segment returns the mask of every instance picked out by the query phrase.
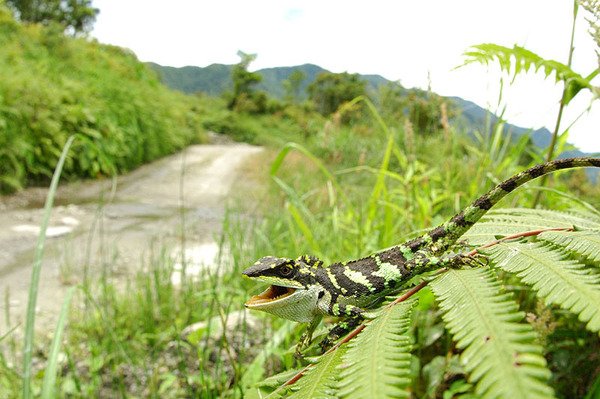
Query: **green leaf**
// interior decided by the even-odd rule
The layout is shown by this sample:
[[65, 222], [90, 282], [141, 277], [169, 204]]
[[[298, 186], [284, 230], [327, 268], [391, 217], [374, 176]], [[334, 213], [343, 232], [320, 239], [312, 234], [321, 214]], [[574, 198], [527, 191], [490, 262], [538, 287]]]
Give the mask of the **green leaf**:
[[411, 395], [406, 389], [410, 384], [411, 337], [408, 330], [410, 318], [414, 301], [399, 304], [385, 311], [365, 327], [363, 331], [351, 341], [343, 362], [349, 366], [341, 373], [340, 389], [339, 394], [341, 398], [407, 398]]
[[501, 288], [496, 278], [490, 270], [473, 269], [469, 270], [450, 270], [429, 284], [440, 303], [448, 330], [453, 334], [458, 348], [465, 349], [460, 358], [469, 374], [470, 382], [476, 382], [476, 393], [484, 398], [536, 398], [545, 399], [553, 397], [553, 391], [545, 382], [550, 376], [541, 348], [535, 342], [535, 333], [528, 324], [520, 323], [523, 317], [516, 304]]
[[55, 390], [56, 377], [59, 351], [62, 340], [62, 336], [64, 329], [71, 300], [75, 287], [71, 287], [67, 292], [65, 296], [57, 324], [49, 353], [48, 364], [45, 370], [42, 388], [41, 399], [48, 399], [55, 396], [54, 388]]
[[568, 254], [560, 250], [541, 243], [530, 243], [513, 242], [509, 243], [503, 243], [485, 250], [493, 264], [502, 269], [515, 274], [527, 285], [531, 285], [534, 290], [549, 303], [555, 304], [578, 315], [580, 320], [587, 323], [587, 329], [595, 332], [600, 331], [600, 275], [575, 260], [568, 259]]
[[70, 136], [64, 146], [61, 154], [54, 171], [45, 203], [43, 216], [34, 255], [31, 279], [29, 289], [25, 329], [25, 334], [23, 352], [23, 397], [27, 399], [32, 397], [31, 385], [34, 332], [36, 312], [35, 311], [37, 300], [43, 255], [45, 246], [46, 232], [49, 222], [57, 188], [66, 158], [75, 136]]
[[546, 232], [539, 235], [538, 238], [564, 248], [569, 251], [573, 252], [597, 264], [600, 263], [600, 231], [577, 231], [573, 232]]
[[313, 154], [305, 147], [296, 143], [291, 142], [285, 144], [272, 163], [270, 173], [272, 177], [276, 175], [279, 170], [282, 166], [284, 159], [291, 150], [295, 150], [301, 153], [310, 159], [318, 168], [322, 173], [324, 177], [328, 179], [336, 190], [336, 192], [345, 203], [349, 203], [349, 201], [345, 194], [345, 191], [339, 186], [338, 182], [320, 159]]
[[246, 388], [243, 395], [244, 399], [260, 399], [265, 398], [274, 399], [282, 397], [285, 395], [290, 393], [290, 387], [284, 387], [283, 384], [284, 384], [298, 373], [302, 369], [289, 369], [265, 379], [257, 383], [251, 388]]
[[520, 73], [527, 72], [531, 69], [536, 72], [542, 71], [546, 79], [554, 74], [556, 82], [564, 82], [567, 89], [563, 98], [564, 105], [567, 105], [582, 89], [586, 88], [592, 90], [591, 79], [585, 78], [576, 72], [572, 70], [569, 66], [557, 61], [545, 59], [533, 52], [523, 47], [516, 45], [511, 48], [491, 43], [483, 43], [471, 47], [470, 51], [465, 52], [466, 60], [463, 66], [473, 63], [479, 63], [485, 65], [492, 63], [497, 62], [501, 69], [508, 74], [512, 74], [514, 79]]
[[482, 219], [480, 223], [475, 224], [463, 237], [472, 244], [478, 245], [488, 243], [500, 237], [506, 236], [533, 230], [555, 228], [573, 228], [589, 230], [590, 229], [600, 229], [600, 220], [597, 215], [589, 213], [569, 213], [537, 209], [511, 208], [490, 211]]
[[345, 347], [342, 346], [335, 351], [325, 355], [320, 358], [318, 363], [311, 369], [298, 381], [297, 386], [298, 390], [288, 398], [290, 399], [308, 399], [331, 398], [336, 397], [337, 369], [341, 362], [343, 357], [346, 352]]

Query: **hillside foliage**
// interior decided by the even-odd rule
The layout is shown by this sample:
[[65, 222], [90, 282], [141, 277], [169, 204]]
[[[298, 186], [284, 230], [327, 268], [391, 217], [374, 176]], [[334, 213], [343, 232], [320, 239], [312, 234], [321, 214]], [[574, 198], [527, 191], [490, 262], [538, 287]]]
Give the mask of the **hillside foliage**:
[[0, 80], [0, 192], [9, 192], [37, 182], [47, 181], [51, 175], [63, 146], [70, 135], [78, 134], [73, 150], [78, 156], [68, 156], [64, 172], [65, 178], [109, 176], [132, 169], [144, 163], [180, 149], [192, 142], [202, 140], [202, 127], [196, 110], [197, 104], [194, 99], [172, 91], [161, 85], [155, 73], [126, 50], [82, 38], [69, 38], [64, 35], [60, 26], [22, 25], [16, 22], [7, 8], [0, 6], [0, 73], [7, 78]]

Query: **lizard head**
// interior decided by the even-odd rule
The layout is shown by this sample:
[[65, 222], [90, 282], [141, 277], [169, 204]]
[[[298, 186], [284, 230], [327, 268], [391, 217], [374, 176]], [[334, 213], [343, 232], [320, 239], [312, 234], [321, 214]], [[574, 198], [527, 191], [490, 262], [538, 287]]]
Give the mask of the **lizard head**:
[[314, 284], [314, 268], [319, 266], [323, 263], [314, 257], [302, 256], [297, 259], [281, 258], [268, 256], [259, 259], [256, 263], [244, 271], [243, 275], [253, 280], [270, 284], [270, 286], [260, 294], [252, 296], [245, 304], [246, 308], [264, 311], [286, 319], [301, 322], [311, 321], [316, 315], [319, 292], [318, 286]]

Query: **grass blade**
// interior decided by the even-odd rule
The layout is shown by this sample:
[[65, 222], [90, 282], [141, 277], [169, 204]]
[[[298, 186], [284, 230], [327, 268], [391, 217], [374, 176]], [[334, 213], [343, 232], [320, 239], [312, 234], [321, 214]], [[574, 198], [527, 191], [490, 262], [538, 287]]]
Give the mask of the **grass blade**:
[[50, 350], [48, 362], [44, 375], [41, 397], [43, 399], [49, 399], [53, 397], [54, 391], [54, 387], [56, 380], [56, 372], [61, 339], [64, 328], [67, 315], [75, 287], [71, 287], [68, 291], [64, 300], [60, 315], [58, 320]]
[[45, 203], [44, 212], [37, 243], [35, 249], [34, 259], [30, 284], [27, 309], [23, 355], [23, 399], [30, 399], [32, 395], [30, 383], [31, 377], [32, 356], [35, 316], [35, 310], [37, 302], [38, 289], [47, 228], [60, 176], [69, 150], [76, 136], [70, 136], [64, 146], [53, 175]]
[[314, 155], [302, 145], [291, 142], [285, 144], [272, 163], [270, 172], [271, 176], [275, 176], [281, 167], [286, 156], [291, 150], [295, 150], [301, 153], [310, 159], [318, 168], [322, 173], [331, 183], [342, 200], [349, 206], [350, 202], [346, 195], [344, 190], [340, 186], [335, 178], [321, 160]]
[[268, 358], [281, 344], [286, 337], [288, 337], [295, 327], [294, 323], [286, 322], [275, 332], [270, 340], [247, 368], [241, 379], [241, 385], [247, 389], [249, 388], [262, 379], [264, 374], [264, 363]]

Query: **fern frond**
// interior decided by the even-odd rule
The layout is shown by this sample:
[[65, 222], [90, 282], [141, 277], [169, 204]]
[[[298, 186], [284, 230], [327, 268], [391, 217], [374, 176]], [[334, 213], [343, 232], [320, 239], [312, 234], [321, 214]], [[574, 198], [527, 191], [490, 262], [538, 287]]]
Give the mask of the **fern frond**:
[[573, 70], [567, 65], [554, 60], [545, 59], [533, 52], [523, 47], [516, 45], [511, 48], [491, 43], [485, 43], [472, 46], [470, 51], [465, 52], [466, 60], [464, 64], [478, 63], [488, 65], [497, 61], [500, 68], [508, 74], [513, 76], [513, 80], [519, 73], [526, 72], [532, 69], [536, 72], [542, 71], [547, 79], [554, 74], [556, 82], [565, 82], [568, 86], [568, 96], [564, 99], [566, 105], [582, 88], [593, 89], [589, 78], [585, 78]]
[[484, 250], [484, 253], [488, 255], [493, 264], [502, 269], [515, 274], [527, 285], [531, 285], [534, 290], [549, 303], [555, 304], [578, 315], [580, 320], [587, 323], [587, 329], [595, 332], [600, 331], [600, 275], [593, 272], [583, 264], [568, 258], [568, 254], [560, 250], [541, 243], [531, 243], [511, 242], [498, 245]]
[[450, 270], [430, 283], [433, 292], [439, 302], [447, 328], [454, 336], [458, 348], [464, 349], [461, 359], [473, 382], [477, 382], [476, 393], [485, 398], [536, 398], [545, 399], [553, 397], [553, 391], [545, 382], [550, 376], [550, 372], [546, 367], [546, 362], [542, 355], [542, 348], [535, 344], [535, 333], [528, 324], [519, 323], [523, 316], [515, 302], [511, 300], [510, 295], [502, 291], [497, 280], [491, 271], [482, 269]]
[[483, 217], [480, 223], [475, 224], [463, 237], [472, 244], [479, 245], [487, 243], [501, 237], [532, 230], [555, 228], [575, 228], [587, 230], [594, 229], [600, 229], [600, 220], [597, 215], [589, 213], [570, 213], [536, 209], [514, 208], [507, 208], [505, 209], [493, 210]]
[[343, 346], [334, 351], [319, 358], [319, 362], [302, 377], [295, 386], [296, 392], [289, 397], [291, 399], [316, 399], [337, 397], [336, 392], [336, 378], [338, 374], [335, 369], [339, 366], [346, 351]]
[[405, 389], [410, 383], [410, 361], [411, 339], [408, 333], [409, 323], [414, 301], [399, 304], [384, 312], [370, 323], [350, 344], [343, 361], [349, 365], [341, 374], [339, 396], [343, 398], [407, 398], [411, 396]]
[[563, 232], [545, 232], [539, 235], [538, 239], [549, 242], [564, 248], [569, 251], [579, 255], [596, 264], [600, 264], [600, 230], [589, 230], [587, 231]]

